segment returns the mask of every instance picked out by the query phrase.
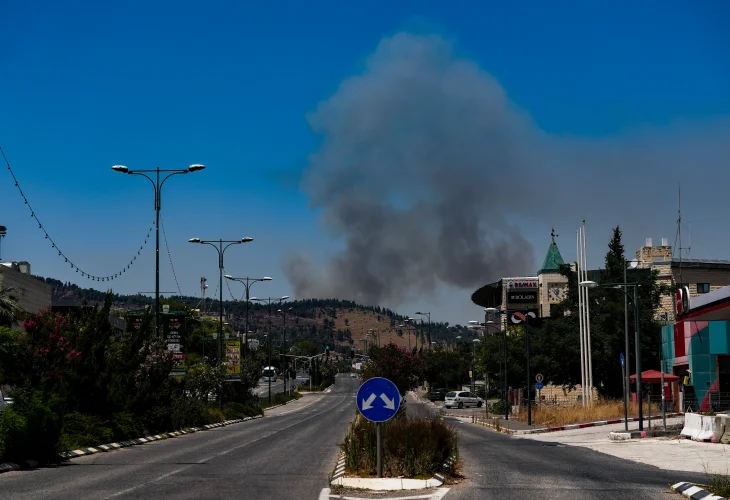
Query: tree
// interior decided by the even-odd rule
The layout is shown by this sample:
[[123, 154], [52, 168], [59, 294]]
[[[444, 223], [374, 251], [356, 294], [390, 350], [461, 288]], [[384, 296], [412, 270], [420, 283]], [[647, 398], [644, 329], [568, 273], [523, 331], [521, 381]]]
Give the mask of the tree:
[[363, 367], [361, 371], [363, 381], [376, 377], [387, 378], [397, 386], [402, 396], [407, 391], [416, 387], [423, 373], [422, 360], [419, 355], [414, 355], [390, 342], [389, 344], [381, 347], [373, 345], [369, 350], [370, 360]]

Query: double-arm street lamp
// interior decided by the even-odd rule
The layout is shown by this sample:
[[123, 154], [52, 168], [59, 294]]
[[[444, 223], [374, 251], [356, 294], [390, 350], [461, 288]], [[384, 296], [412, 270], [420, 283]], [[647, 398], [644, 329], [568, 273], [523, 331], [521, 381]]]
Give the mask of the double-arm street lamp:
[[[627, 287], [632, 287], [634, 291], [632, 299], [633, 299], [635, 322], [635, 355], [636, 377], [638, 409], [639, 431], [643, 431], [643, 417], [641, 365], [640, 321], [639, 314], [639, 308], [638, 283], [612, 283], [600, 284], [594, 281], [582, 281], [579, 286], [587, 288], [608, 288], [621, 290], [629, 298]], [[629, 387], [626, 383], [624, 394], [625, 426], [628, 426], [628, 397]], [[662, 385], [662, 391], [664, 391], [663, 383]]]
[[223, 343], [223, 280], [224, 258], [224, 253], [226, 249], [233, 245], [251, 242], [254, 239], [250, 237], [245, 237], [238, 240], [202, 240], [199, 238], [192, 238], [188, 240], [191, 243], [206, 244], [212, 246], [218, 252], [219, 262], [219, 331], [218, 354], [219, 363], [223, 360], [223, 351], [222, 347]]
[[269, 281], [273, 279], [271, 277], [255, 278], [246, 277], [236, 278], [229, 275], [225, 275], [224, 277], [229, 280], [236, 281], [244, 284], [245, 288], [245, 303], [246, 301], [245, 310], [245, 333], [244, 346], [245, 352], [248, 352], [248, 345], [247, 338], [249, 330], [248, 322], [249, 314], [249, 304], [250, 300], [249, 296], [250, 288], [254, 283], [264, 281]]
[[[259, 302], [268, 303], [269, 328], [268, 329], [268, 367], [271, 368], [272, 344], [273, 338], [272, 334], [271, 323], [271, 318], [272, 302], [281, 302], [289, 298], [289, 296], [283, 296], [280, 298], [274, 298], [270, 297], [266, 298], [262, 298], [252, 297], [250, 300]], [[271, 375], [268, 378], [268, 399], [269, 405], [272, 401], [271, 388]]]
[[[160, 276], [160, 242], [159, 235], [161, 203], [161, 190], [165, 181], [173, 175], [190, 173], [203, 170], [206, 166], [199, 164], [192, 164], [186, 169], [161, 169], [158, 167], [153, 170], [130, 170], [127, 166], [121, 165], [115, 165], [111, 167], [114, 171], [132, 175], [139, 175], [145, 177], [152, 183], [154, 190], [154, 209], [156, 213], [155, 231], [156, 235], [155, 266], [155, 337], [159, 341], [159, 332], [160, 322], [159, 318], [160, 304], [160, 294], [159, 290]], [[146, 173], [155, 173], [155, 179], [148, 175]], [[160, 180], [161, 173], [168, 173]]]

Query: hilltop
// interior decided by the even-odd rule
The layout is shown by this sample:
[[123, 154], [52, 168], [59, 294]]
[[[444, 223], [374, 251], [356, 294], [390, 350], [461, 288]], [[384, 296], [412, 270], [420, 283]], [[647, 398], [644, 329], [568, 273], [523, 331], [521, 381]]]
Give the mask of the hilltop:
[[[286, 340], [311, 340], [321, 344], [328, 344], [332, 350], [345, 350], [351, 346], [363, 350], [366, 341], [384, 344], [391, 342], [402, 347], [414, 347], [428, 341], [428, 321], [425, 317], [422, 325], [419, 318], [417, 327], [399, 327], [409, 317], [379, 306], [364, 306], [351, 301], [335, 299], [308, 299], [288, 301], [279, 306], [272, 304], [271, 328], [275, 335], [282, 335], [285, 320], [284, 315], [277, 311], [286, 311]], [[94, 305], [102, 303], [107, 293], [90, 288], [83, 288], [51, 278], [35, 277], [52, 286], [53, 304], [79, 305], [83, 303]], [[170, 296], [163, 299], [163, 304], [201, 310], [201, 315], [218, 316], [219, 302], [214, 299], [206, 299], [204, 309], [200, 298], [188, 296]], [[129, 311], [141, 309], [154, 303], [154, 298], [143, 295], [112, 294], [112, 302], [115, 314], [122, 316]], [[252, 302], [249, 306], [249, 331], [252, 336], [262, 336], [269, 331], [269, 307]], [[223, 307], [226, 320], [234, 331], [243, 332], [245, 328], [246, 302], [239, 300], [223, 300]], [[462, 326], [435, 322], [430, 325], [430, 340], [435, 342], [451, 340], [460, 335], [468, 336], [469, 330]]]

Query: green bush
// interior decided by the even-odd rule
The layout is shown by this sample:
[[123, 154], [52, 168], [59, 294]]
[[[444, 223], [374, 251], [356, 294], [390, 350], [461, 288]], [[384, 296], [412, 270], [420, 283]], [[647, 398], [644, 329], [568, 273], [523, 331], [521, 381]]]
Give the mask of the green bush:
[[207, 422], [207, 414], [205, 405], [198, 399], [185, 396], [180, 396], [173, 399], [172, 404], [172, 425], [174, 429], [180, 429], [199, 426]]
[[175, 405], [174, 400], [169, 406], [160, 404], [147, 409], [143, 414], [141, 420], [142, 427], [145, 429], [143, 433], [154, 434], [171, 430], [173, 426], [176, 431], [180, 427], [174, 427], [174, 411]]
[[138, 417], [131, 413], [117, 413], [112, 416], [111, 422], [111, 426], [114, 441], [122, 441], [140, 437], [145, 434], [145, 430], [142, 425]]
[[64, 416], [63, 421], [62, 433], [59, 443], [59, 450], [67, 451], [82, 447], [92, 447], [111, 442], [114, 435], [112, 429], [107, 426], [107, 422], [101, 420], [97, 417], [84, 415], [77, 412], [73, 412]]
[[[458, 454], [458, 440], [456, 431], [441, 420], [412, 420], [408, 418], [395, 418], [382, 424], [383, 440], [383, 472], [385, 477], [425, 477], [437, 472], [447, 459]], [[376, 425], [359, 416], [351, 425], [341, 447], [346, 455], [346, 469], [351, 473], [376, 475]]]
[[229, 420], [241, 419], [262, 414], [262, 412], [260, 408], [235, 402], [229, 402], [224, 405], [224, 410], [225, 418]]
[[0, 462], [9, 461], [19, 461], [25, 459], [25, 445], [27, 438], [27, 425], [24, 417], [20, 415], [11, 407], [6, 407], [0, 411]]
[[59, 448], [64, 410], [63, 400], [57, 395], [46, 396], [40, 391], [25, 389], [15, 389], [13, 394], [14, 400], [11, 411], [24, 419], [25, 425], [22, 432], [18, 426], [19, 421], [11, 416], [16, 432], [6, 436], [10, 444], [6, 444], [6, 455], [15, 460], [33, 459], [43, 463], [59, 459]]
[[204, 424], [211, 424], [220, 423], [226, 420], [224, 412], [219, 409], [215, 407], [208, 407]]

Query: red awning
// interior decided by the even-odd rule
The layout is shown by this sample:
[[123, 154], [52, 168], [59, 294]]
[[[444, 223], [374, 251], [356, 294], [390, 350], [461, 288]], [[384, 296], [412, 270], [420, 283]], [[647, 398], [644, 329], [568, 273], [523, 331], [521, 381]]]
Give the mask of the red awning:
[[[642, 372], [642, 383], [661, 383], [661, 372], [654, 370], [647, 370]], [[664, 382], [674, 382], [679, 380], [678, 376], [672, 374], [664, 373]], [[635, 382], [636, 378], [636, 375], [631, 375], [630, 380]]]

